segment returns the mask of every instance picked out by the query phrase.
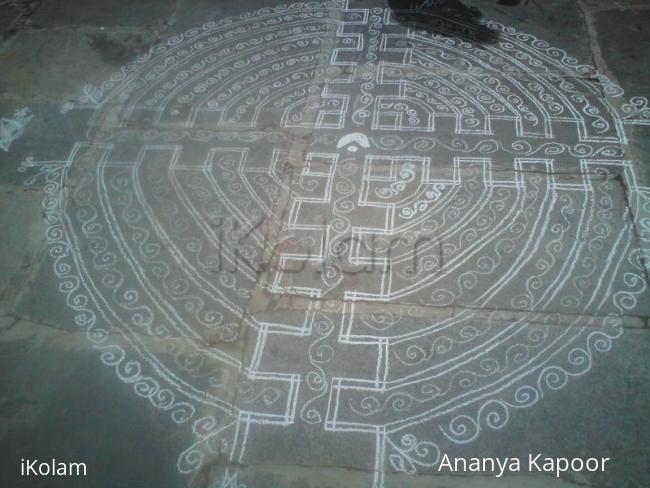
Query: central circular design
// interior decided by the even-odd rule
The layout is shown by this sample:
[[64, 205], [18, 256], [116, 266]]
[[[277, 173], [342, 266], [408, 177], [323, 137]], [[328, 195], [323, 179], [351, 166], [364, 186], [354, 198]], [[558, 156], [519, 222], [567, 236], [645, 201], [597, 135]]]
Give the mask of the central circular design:
[[442, 443], [470, 443], [483, 429], [503, 427], [511, 409], [529, 406], [590, 368], [593, 354], [606, 351], [621, 332], [619, 316], [639, 308], [636, 298], [645, 288], [640, 252], [634, 244], [632, 218], [622, 204], [630, 166], [623, 158], [624, 126], [606, 97], [623, 93], [602, 76], [598, 87], [583, 76], [593, 70], [531, 36], [488, 22], [481, 28], [493, 30], [498, 42], [488, 46], [472, 42], [472, 26], [430, 15], [435, 32], [397, 22], [390, 9], [348, 9], [338, 2], [268, 9], [194, 29], [143, 55], [98, 88], [87, 88], [79, 108], [92, 110], [85, 140], [76, 144], [65, 164], [47, 166], [50, 252], [69, 304], [105, 362], [139, 394], [192, 428], [197, 441], [178, 460], [181, 472], [199, 469], [206, 453], [227, 447], [229, 459], [247, 464], [269, 460], [254, 445], [278, 429], [307, 429], [324, 442], [361, 442], [349, 433], [369, 433], [378, 456], [349, 461], [356, 466], [410, 472], [435, 466]]

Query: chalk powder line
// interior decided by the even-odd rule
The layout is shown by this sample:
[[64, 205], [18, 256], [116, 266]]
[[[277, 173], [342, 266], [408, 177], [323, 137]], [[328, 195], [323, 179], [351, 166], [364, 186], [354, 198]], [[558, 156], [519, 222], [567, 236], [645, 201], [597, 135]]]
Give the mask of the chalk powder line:
[[[84, 136], [63, 161], [26, 162], [46, 183], [45, 211], [50, 257], [69, 308], [104, 362], [140, 396], [191, 430], [194, 441], [178, 458], [178, 471], [193, 474], [221, 453], [238, 464], [328, 464], [370, 470], [374, 487], [388, 486], [383, 473], [427, 473], [434, 469], [447, 446], [471, 443], [483, 431], [504, 428], [513, 410], [529, 407], [590, 369], [597, 355], [608, 352], [623, 330], [624, 317], [645, 315], [647, 232], [650, 188], [638, 186], [634, 162], [626, 158], [626, 125], [650, 123], [646, 98], [623, 101], [623, 90], [595, 71], [539, 39], [487, 20], [482, 24], [500, 36], [494, 46], [471, 43], [473, 27], [458, 20], [427, 17], [439, 35], [398, 24], [389, 9], [350, 9], [344, 1], [271, 7], [192, 29], [140, 56], [98, 87], [86, 87], [80, 102], [66, 108], [92, 113]], [[245, 474], [225, 469], [221, 486], [244, 486]], [[292, 444], [296, 452], [264, 448]], [[290, 308], [279, 297], [294, 297]]]

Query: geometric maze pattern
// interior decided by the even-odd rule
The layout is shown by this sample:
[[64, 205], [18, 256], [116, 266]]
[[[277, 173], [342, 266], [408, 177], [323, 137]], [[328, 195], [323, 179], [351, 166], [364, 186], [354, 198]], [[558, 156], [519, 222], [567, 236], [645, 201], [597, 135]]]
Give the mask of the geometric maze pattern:
[[[62, 293], [105, 364], [140, 395], [190, 429], [195, 442], [179, 457], [178, 470], [194, 474], [220, 455], [236, 465], [266, 463], [346, 466], [371, 471], [374, 487], [388, 485], [383, 473], [423, 473], [435, 467], [446, 445], [470, 443], [483, 431], [504, 427], [513, 411], [529, 406], [591, 368], [592, 360], [609, 349], [627, 319], [648, 314], [644, 227], [650, 189], [639, 186], [632, 161], [625, 159], [626, 125], [648, 123], [637, 102], [623, 104], [622, 90], [587, 66], [530, 35], [487, 21], [499, 40], [489, 45], [473, 43], [472, 26], [429, 15], [437, 34], [397, 23], [390, 9], [353, 9], [339, 1], [272, 8], [195, 28], [139, 57], [98, 88], [87, 87], [78, 109], [89, 114], [85, 135], [62, 160], [34, 164], [48, 183], [45, 205], [50, 251]], [[246, 474], [231, 467], [213, 474], [225, 486], [246, 486]]]

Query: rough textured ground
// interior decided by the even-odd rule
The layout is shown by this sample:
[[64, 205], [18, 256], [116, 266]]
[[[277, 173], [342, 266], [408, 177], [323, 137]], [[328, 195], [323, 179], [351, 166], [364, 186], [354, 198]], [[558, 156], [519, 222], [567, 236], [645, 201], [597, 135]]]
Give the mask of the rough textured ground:
[[[195, 487], [643, 487], [650, 486], [648, 439], [650, 190], [647, 167], [650, 149], [648, 5], [633, 1], [431, 2], [414, 13], [409, 2], [356, 0], [274, 6], [255, 0], [220, 5], [206, 1], [0, 1], [0, 222], [4, 228], [0, 264], [0, 447], [3, 461], [0, 479], [6, 486]], [[444, 454], [462, 457], [609, 457], [613, 460], [605, 473], [488, 475], [438, 472]], [[20, 458], [87, 462], [87, 478], [20, 478]]]

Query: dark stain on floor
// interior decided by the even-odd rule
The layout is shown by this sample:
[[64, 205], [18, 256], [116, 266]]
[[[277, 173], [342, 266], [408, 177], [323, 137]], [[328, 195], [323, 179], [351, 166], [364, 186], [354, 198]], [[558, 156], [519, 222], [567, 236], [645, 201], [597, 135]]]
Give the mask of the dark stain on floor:
[[111, 64], [119, 65], [123, 65], [131, 61], [138, 55], [148, 50], [149, 46], [144, 41], [142, 35], [130, 35], [120, 39], [115, 38], [109, 34], [104, 33], [88, 34], [89, 42], [92, 48], [96, 50], [104, 61]]
[[459, 0], [387, 0], [389, 8], [395, 11], [394, 19], [405, 25], [411, 25], [419, 29], [423, 29], [429, 33], [461, 38], [479, 44], [494, 44], [499, 38], [499, 33], [481, 24], [482, 12], [478, 9], [464, 4]]

